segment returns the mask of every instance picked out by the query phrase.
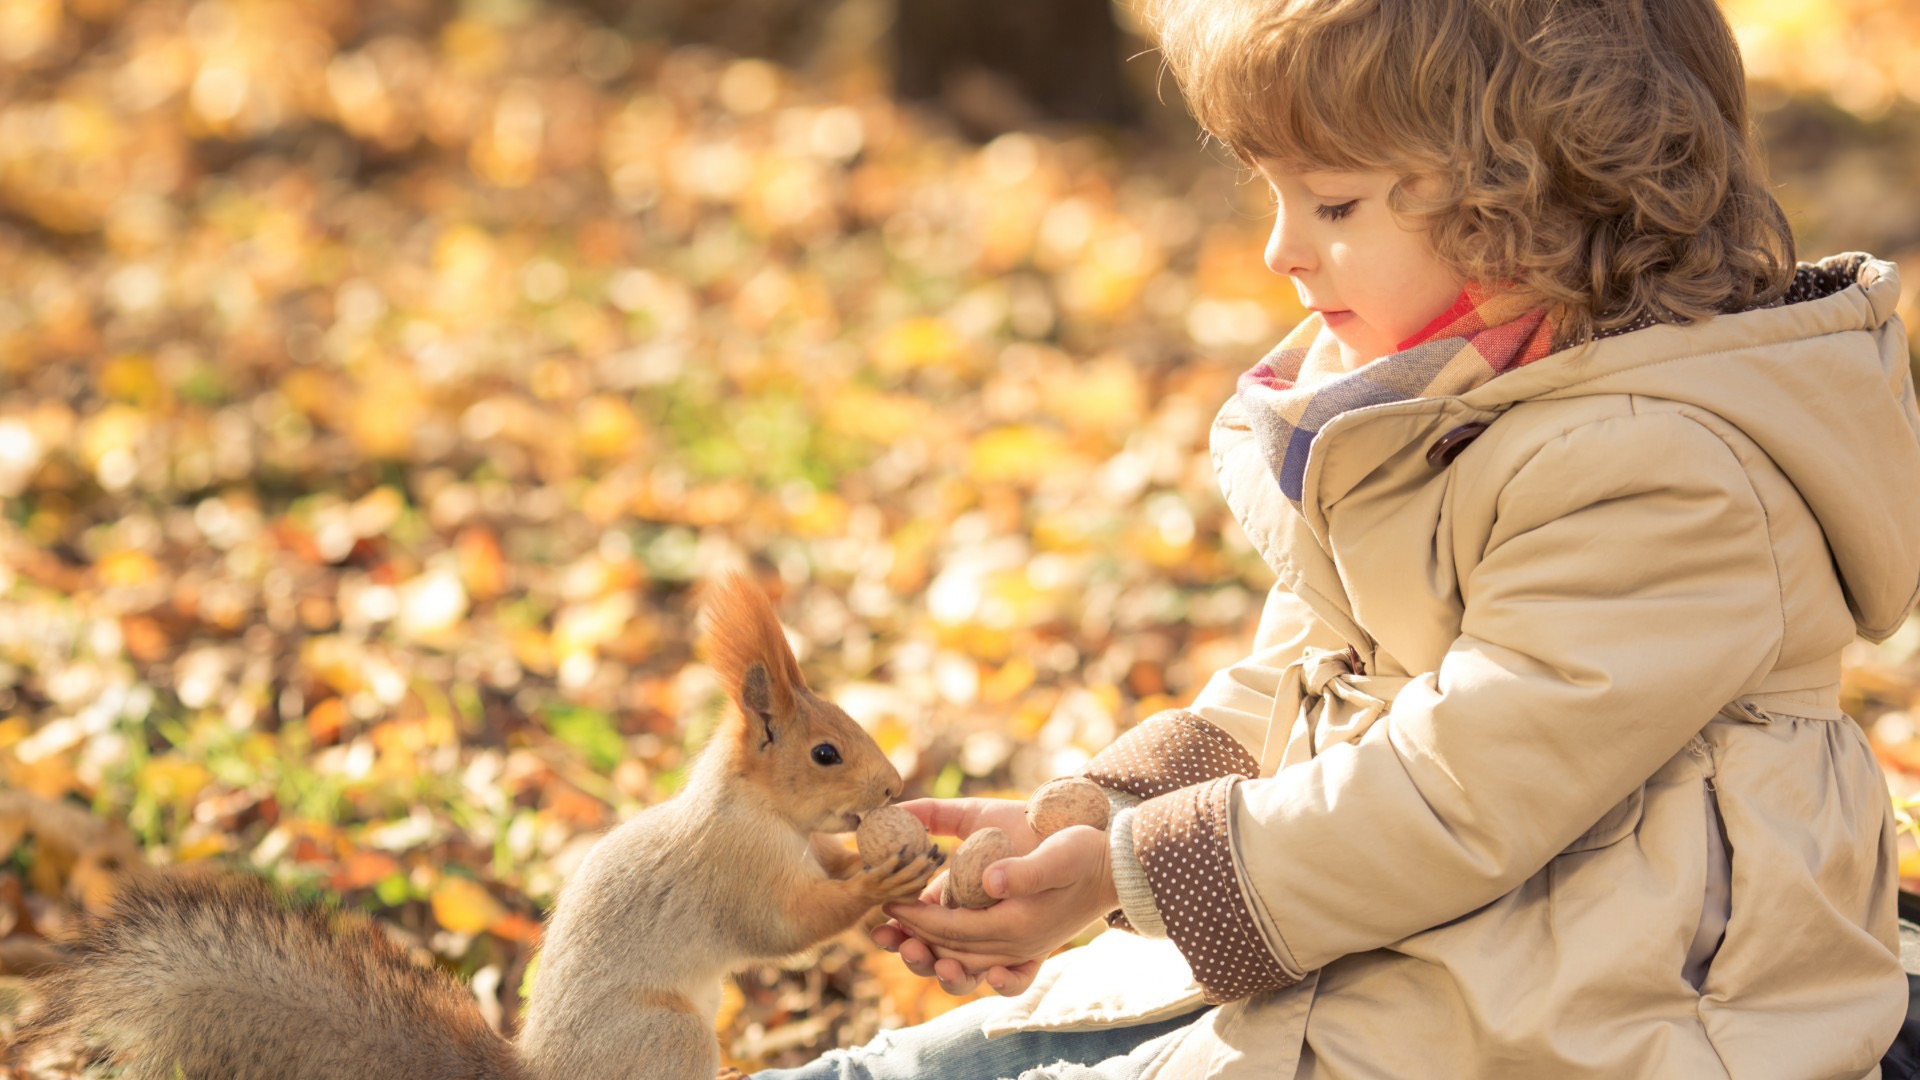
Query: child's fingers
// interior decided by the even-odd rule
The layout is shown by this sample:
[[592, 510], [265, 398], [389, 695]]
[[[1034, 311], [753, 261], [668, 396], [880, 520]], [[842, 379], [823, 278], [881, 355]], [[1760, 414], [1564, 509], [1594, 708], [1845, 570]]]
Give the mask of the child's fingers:
[[942, 906], [923, 902], [914, 904], [896, 903], [883, 906], [883, 912], [914, 936], [942, 947], [963, 948], [975, 942], [1003, 937], [995, 909], [949, 909]]
[[937, 948], [932, 951], [936, 962], [950, 960], [955, 961], [970, 975], [981, 976], [996, 968], [1009, 969], [1028, 960], [1025, 956], [1003, 951], [960, 951]]
[[1031, 985], [1037, 974], [1041, 962], [1037, 960], [1030, 960], [1010, 966], [996, 966], [989, 969], [984, 976], [985, 981], [1001, 996], [1014, 996], [1025, 992]]
[[1015, 900], [1000, 903], [986, 909], [949, 909], [935, 905], [893, 905], [886, 911], [908, 934], [929, 946], [940, 956], [963, 954], [977, 959], [971, 969], [982, 972], [987, 964], [978, 960], [985, 957], [991, 962], [1019, 961], [1036, 954], [1029, 941], [1035, 912], [1029, 909], [1038, 901]]
[[934, 967], [935, 976], [944, 991], [954, 996], [970, 994], [978, 984], [979, 978], [968, 973], [964, 965], [955, 959], [941, 958]]
[[925, 943], [915, 938], [910, 937], [901, 943], [898, 954], [904, 966], [913, 974], [923, 977], [932, 977], [935, 972], [936, 958], [931, 948]]
[[982, 883], [987, 894], [997, 899], [1026, 896], [1075, 884], [1086, 872], [1081, 860], [1077, 856], [1079, 847], [1088, 842], [1074, 831], [1093, 832], [1088, 826], [1075, 826], [1049, 835], [1030, 854], [1000, 860], [990, 865], [983, 874]]
[[896, 804], [922, 822], [932, 834], [937, 835], [964, 838], [980, 827], [980, 817], [983, 811], [1000, 800], [973, 798], [956, 799], [917, 799]]
[[925, 977], [936, 975], [936, 960], [951, 958], [972, 974], [979, 974], [1012, 963], [1013, 958], [997, 955], [956, 952], [941, 950], [937, 953], [925, 943], [913, 937], [900, 927], [889, 923], [876, 928], [871, 935], [876, 944], [887, 951], [896, 952], [906, 967], [915, 974]]

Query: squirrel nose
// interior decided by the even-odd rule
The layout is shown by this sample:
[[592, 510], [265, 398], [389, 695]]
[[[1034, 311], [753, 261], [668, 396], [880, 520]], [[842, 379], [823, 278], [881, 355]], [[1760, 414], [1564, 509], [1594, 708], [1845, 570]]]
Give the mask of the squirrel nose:
[[885, 790], [885, 802], [890, 803], [896, 799], [902, 789], [899, 783], [888, 784]]

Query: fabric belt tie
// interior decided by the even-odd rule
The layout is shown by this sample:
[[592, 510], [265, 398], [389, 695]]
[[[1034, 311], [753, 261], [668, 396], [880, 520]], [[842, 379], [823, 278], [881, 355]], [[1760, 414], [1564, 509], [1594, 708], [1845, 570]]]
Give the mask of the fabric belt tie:
[[1310, 647], [1284, 670], [1275, 706], [1297, 700], [1298, 708], [1284, 741], [1277, 742], [1273, 735], [1279, 726], [1272, 723], [1260, 759], [1260, 775], [1269, 777], [1282, 768], [1302, 762], [1336, 745], [1358, 741], [1374, 723], [1387, 713], [1399, 692], [1410, 682], [1412, 677], [1356, 674], [1354, 658], [1349, 651]]

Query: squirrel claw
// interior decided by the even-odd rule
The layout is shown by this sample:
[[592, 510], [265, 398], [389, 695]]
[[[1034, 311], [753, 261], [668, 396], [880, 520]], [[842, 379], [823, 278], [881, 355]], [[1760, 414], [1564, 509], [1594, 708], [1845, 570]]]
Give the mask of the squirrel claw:
[[939, 852], [930, 849], [914, 855], [901, 855], [888, 864], [870, 868], [863, 873], [878, 902], [913, 899], [918, 896], [932, 877], [943, 859]]

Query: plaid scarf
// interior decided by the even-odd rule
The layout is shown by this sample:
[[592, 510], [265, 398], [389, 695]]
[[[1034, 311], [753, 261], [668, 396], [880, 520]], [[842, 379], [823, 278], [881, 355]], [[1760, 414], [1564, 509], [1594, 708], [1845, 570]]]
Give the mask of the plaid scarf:
[[1417, 398], [1461, 395], [1496, 376], [1546, 356], [1552, 349], [1552, 329], [1544, 311], [1514, 293], [1488, 290], [1470, 283], [1451, 307], [1391, 353], [1351, 371], [1343, 370], [1332, 342], [1313, 348], [1325, 325], [1317, 318], [1304, 319], [1262, 360], [1239, 378], [1237, 392], [1282, 491], [1298, 510], [1308, 452], [1319, 431], [1334, 417], [1352, 409]]

